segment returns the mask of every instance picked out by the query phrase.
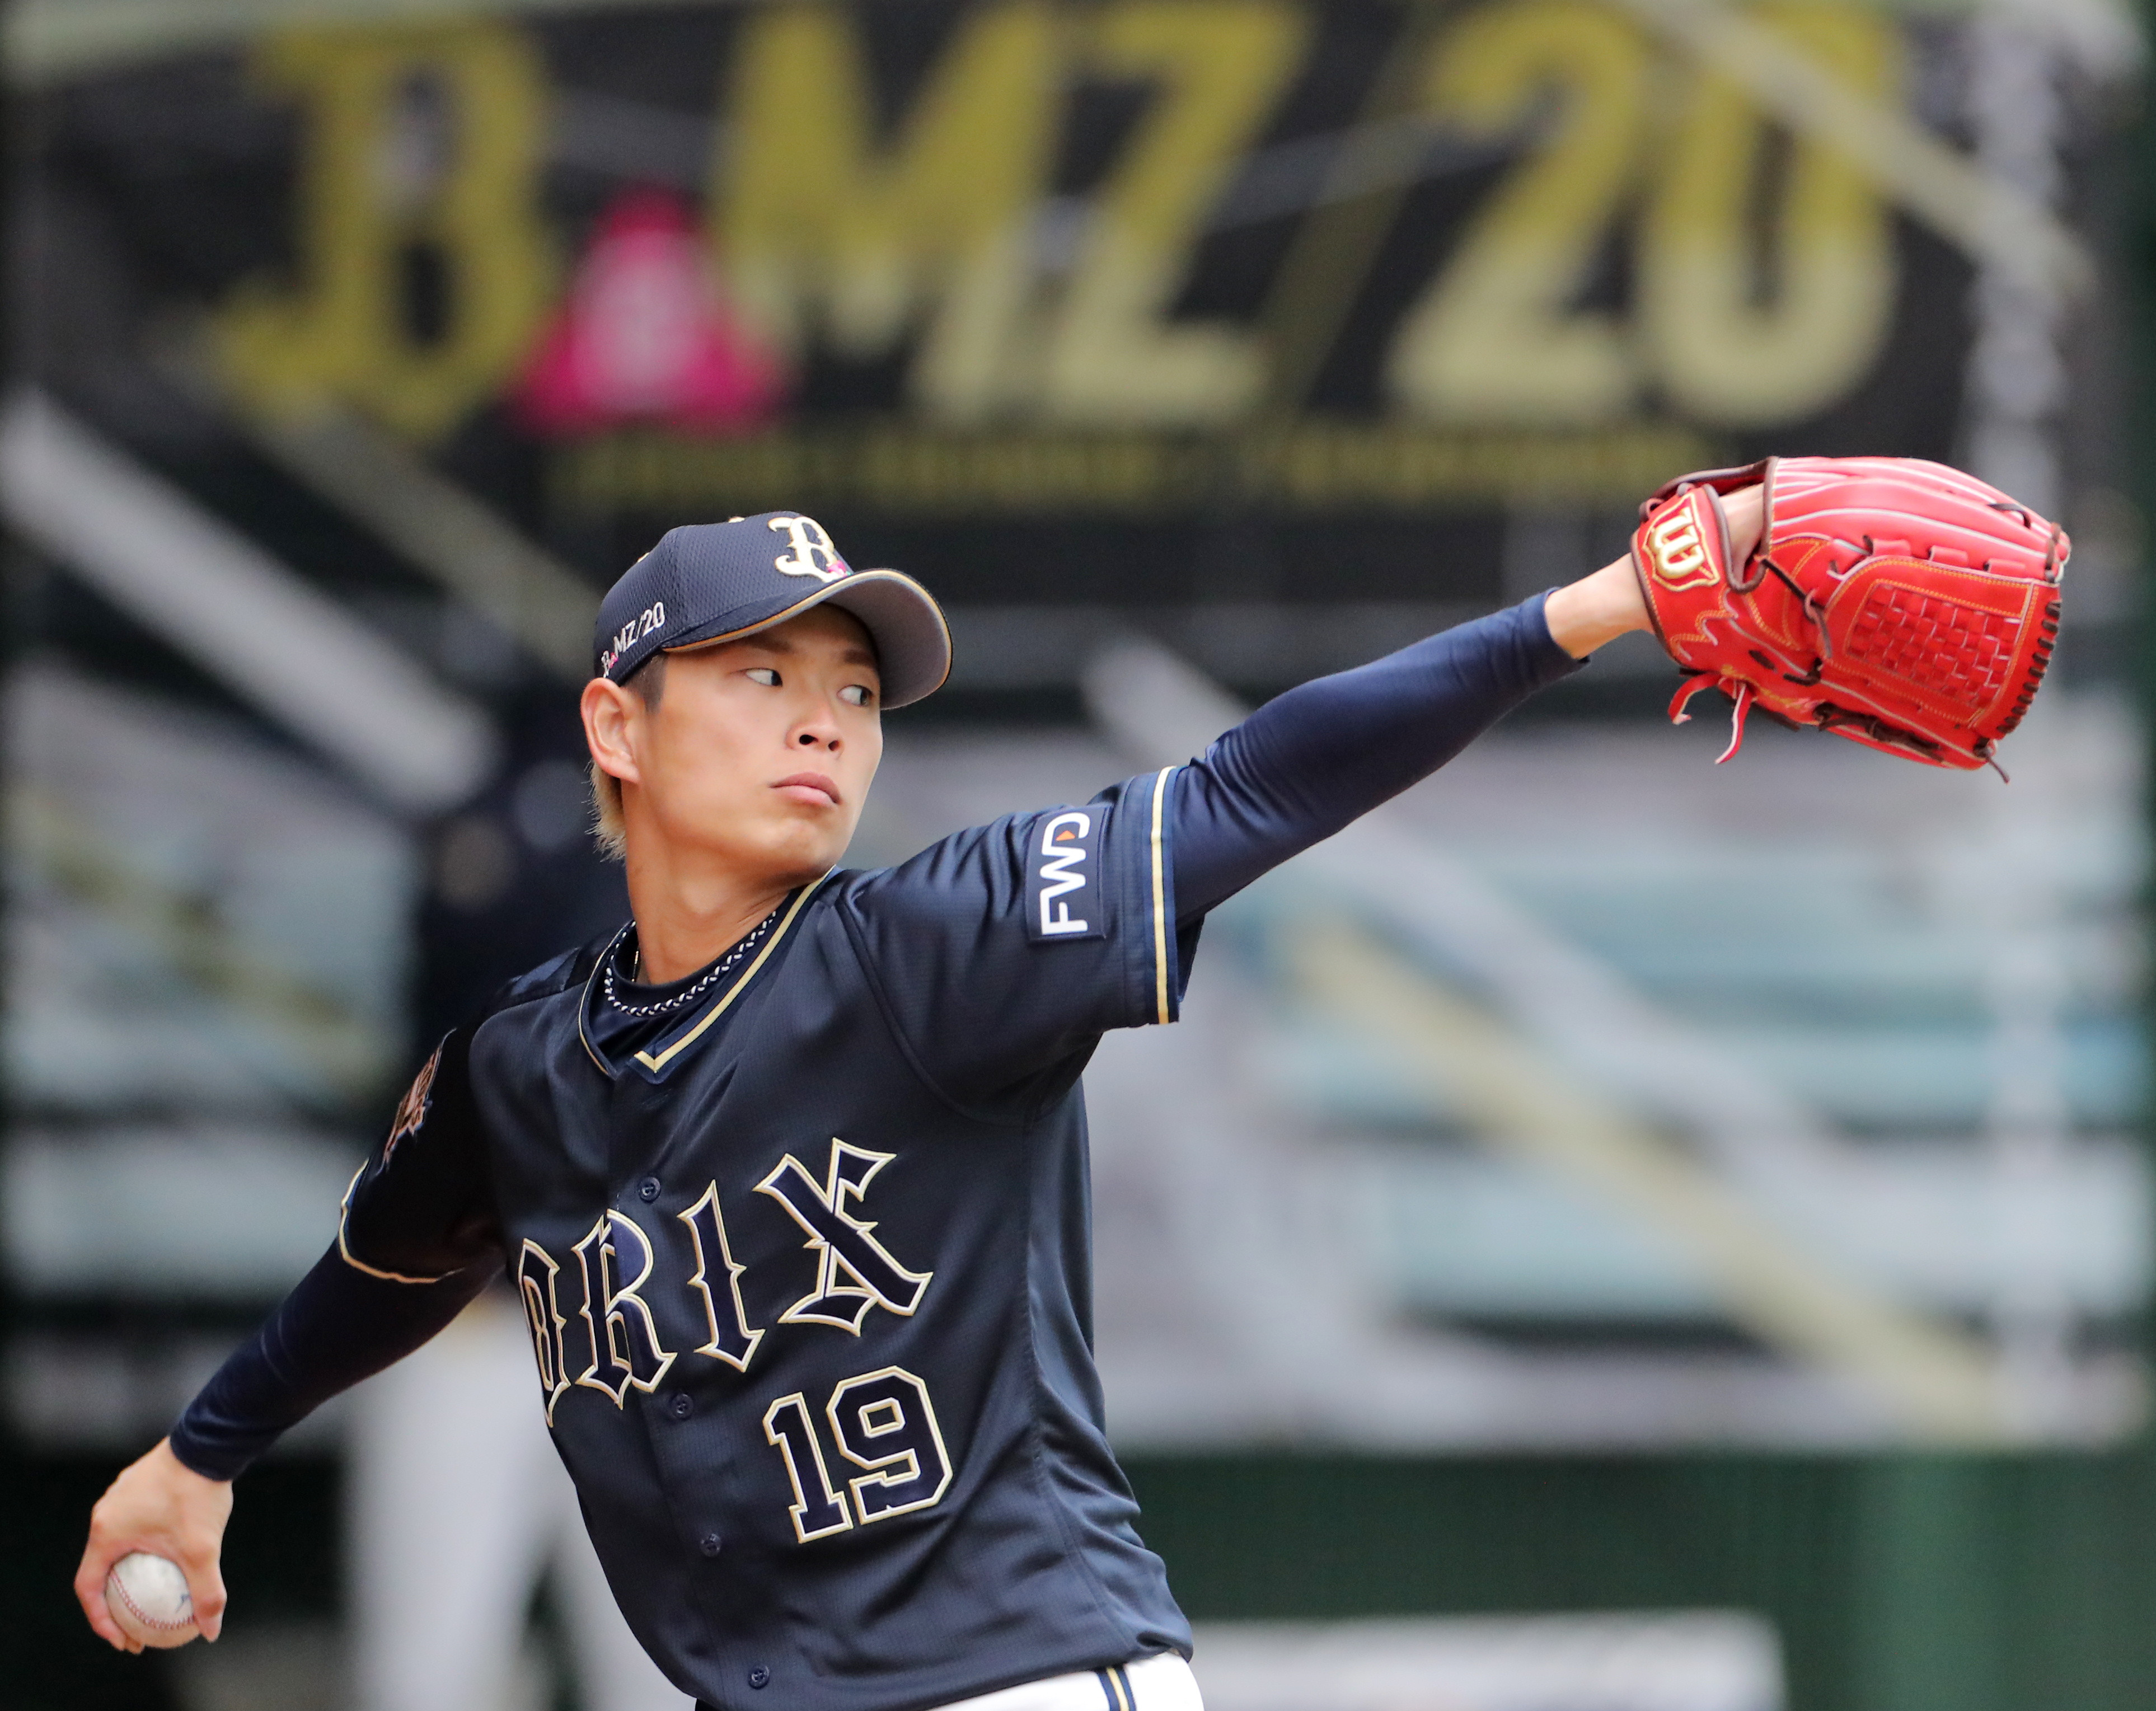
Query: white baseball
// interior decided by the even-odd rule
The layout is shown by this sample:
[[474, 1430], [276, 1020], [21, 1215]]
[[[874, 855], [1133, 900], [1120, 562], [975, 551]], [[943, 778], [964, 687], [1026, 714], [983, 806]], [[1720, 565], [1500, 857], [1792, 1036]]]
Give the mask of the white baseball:
[[121, 1558], [109, 1572], [104, 1589], [107, 1607], [118, 1626], [127, 1636], [149, 1647], [164, 1649], [184, 1645], [198, 1636], [191, 1598], [182, 1570], [168, 1559], [138, 1551]]

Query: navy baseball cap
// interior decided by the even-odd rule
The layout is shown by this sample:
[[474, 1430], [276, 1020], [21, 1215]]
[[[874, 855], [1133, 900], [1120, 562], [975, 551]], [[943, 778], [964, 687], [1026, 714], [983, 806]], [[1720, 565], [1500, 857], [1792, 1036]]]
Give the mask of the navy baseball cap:
[[594, 675], [621, 682], [652, 655], [734, 640], [775, 625], [820, 604], [835, 606], [855, 617], [868, 631], [878, 652], [883, 706], [897, 707], [923, 698], [943, 684], [951, 666], [948, 628], [934, 599], [912, 578], [886, 568], [858, 571], [847, 565], [819, 523], [796, 511], [776, 511], [671, 529], [617, 581], [601, 604], [594, 633]]

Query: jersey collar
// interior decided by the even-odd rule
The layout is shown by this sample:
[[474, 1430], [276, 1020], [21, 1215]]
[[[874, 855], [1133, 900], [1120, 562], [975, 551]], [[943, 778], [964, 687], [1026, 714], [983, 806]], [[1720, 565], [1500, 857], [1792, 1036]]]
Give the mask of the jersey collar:
[[622, 1062], [612, 1061], [594, 1043], [593, 1020], [596, 1006], [603, 1003], [603, 973], [635, 923], [627, 922], [609, 943], [587, 978], [579, 1008], [579, 1034], [588, 1055], [610, 1079], [632, 1066], [650, 1080], [660, 1080], [680, 1056], [710, 1033], [778, 948], [808, 903], [835, 868], [801, 889], [787, 906], [756, 955], [715, 992], [701, 1008], [690, 1012], [669, 1031], [657, 1031]]

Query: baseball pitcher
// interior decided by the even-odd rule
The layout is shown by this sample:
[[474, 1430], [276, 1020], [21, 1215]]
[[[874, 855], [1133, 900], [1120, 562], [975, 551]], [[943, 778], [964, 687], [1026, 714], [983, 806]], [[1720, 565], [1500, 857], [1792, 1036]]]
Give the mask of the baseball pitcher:
[[788, 511], [672, 530], [606, 596], [582, 706], [601, 836], [625, 861], [632, 920], [511, 984], [433, 1050], [345, 1199], [337, 1242], [151, 1450], [97, 1504], [76, 1587], [93, 1627], [125, 1646], [100, 1596], [108, 1567], [136, 1549], [178, 1561], [213, 1636], [225, 1603], [217, 1563], [234, 1477], [309, 1409], [424, 1344], [498, 1275], [523, 1303], [536, 1395], [617, 1599], [639, 1641], [680, 1690], [725, 1711], [1197, 1711], [1190, 1635], [1107, 1441], [1091, 1344], [1088, 1170], [1081, 1072], [1105, 1030], [1174, 1022], [1207, 912], [1266, 871], [1427, 776], [1509, 710], [1620, 634], [1652, 627], [1698, 687], [1923, 762], [1979, 767], [2026, 706], [2055, 634], [2064, 537], [2001, 494], [1931, 465], [1808, 460], [1686, 478], [1649, 501], [1631, 555], [1577, 583], [1273, 700], [1188, 764], [1125, 779], [1093, 798], [955, 833], [892, 869], [839, 867], [879, 764], [882, 710], [919, 701], [945, 679], [950, 645], [935, 601], [896, 571], [851, 568], [816, 522]]

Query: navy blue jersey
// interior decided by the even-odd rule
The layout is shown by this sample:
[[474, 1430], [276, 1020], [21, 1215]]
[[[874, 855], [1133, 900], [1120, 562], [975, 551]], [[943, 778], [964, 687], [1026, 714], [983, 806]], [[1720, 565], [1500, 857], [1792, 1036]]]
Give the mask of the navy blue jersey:
[[525, 977], [442, 1044], [348, 1196], [340, 1241], [352, 1266], [410, 1282], [500, 1263], [524, 1302], [543, 1404], [602, 1559], [633, 1629], [675, 1683], [709, 1703], [901, 1711], [1190, 1643], [1106, 1440], [1091, 1350], [1088, 1172], [1080, 1072], [1104, 1030], [1173, 1020], [1194, 935], [1178, 946], [1163, 774], [1137, 777], [1082, 807], [1043, 810], [955, 835], [894, 869], [834, 874], [793, 895], [740, 965], [675, 1014], [629, 1027], [603, 989], [628, 946], [603, 941]]
[[1189, 1643], [1105, 1439], [1090, 1346], [1087, 1169], [1077, 1075], [1106, 1028], [1173, 1020], [1203, 914], [1260, 874], [1424, 777], [1534, 690], [1578, 668], [1549, 637], [1539, 598], [1276, 698], [1185, 767], [1132, 780], [1081, 808], [1048, 809], [956, 835], [889, 871], [835, 874], [795, 895], [717, 963], [668, 989], [637, 988], [629, 930], [519, 980], [433, 1054], [348, 1195], [339, 1241], [190, 1404], [170, 1436], [173, 1454], [205, 1477], [232, 1479], [313, 1406], [422, 1344], [505, 1271], [526, 1304], [542, 1402], [629, 1622], [675, 1681], [715, 1707], [839, 1705], [901, 1711]]

